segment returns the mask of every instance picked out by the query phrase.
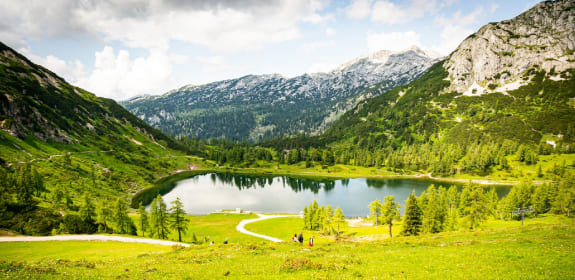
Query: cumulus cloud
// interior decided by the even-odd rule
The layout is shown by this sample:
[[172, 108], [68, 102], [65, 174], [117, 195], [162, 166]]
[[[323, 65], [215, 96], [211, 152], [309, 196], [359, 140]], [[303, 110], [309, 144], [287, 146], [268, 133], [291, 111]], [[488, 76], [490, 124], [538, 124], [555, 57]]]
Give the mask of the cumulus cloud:
[[382, 0], [374, 3], [371, 12], [371, 20], [377, 22], [392, 24], [405, 23], [417, 18], [422, 18], [425, 14], [437, 12], [438, 4], [436, 0], [413, 0], [406, 5], [399, 6], [390, 1]]
[[325, 48], [330, 47], [335, 45], [335, 42], [330, 40], [331, 41], [318, 41], [307, 43], [302, 46], [302, 49], [307, 53], [312, 53]]
[[444, 55], [451, 53], [467, 36], [473, 34], [474, 30], [471, 25], [475, 23], [483, 11], [483, 7], [479, 7], [469, 14], [463, 14], [459, 10], [450, 17], [439, 16], [435, 18], [434, 23], [442, 27], [442, 30], [440, 34], [440, 44], [431, 48]]
[[0, 1], [0, 15], [6, 24], [0, 27], [0, 34], [4, 34], [8, 37], [20, 38], [24, 37], [38, 39], [49, 37], [62, 37], [88, 34], [108, 41], [113, 40], [119, 41], [131, 47], [158, 48], [168, 48], [171, 40], [177, 40], [199, 44], [215, 50], [236, 51], [257, 49], [265, 45], [294, 39], [299, 36], [298, 22], [323, 23], [333, 19], [333, 15], [323, 15], [318, 12], [326, 6], [326, 1], [310, 0], [277, 0], [265, 1], [245, 0], [181, 1], [177, 0], [163, 1], [150, 0], [108, 1], [86, 0], [82, 1], [68, 0], [52, 0], [48, 6], [44, 0], [31, 0], [29, 1]]
[[309, 66], [306, 72], [307, 73], [311, 73], [328, 72], [336, 68], [337, 66], [336, 64], [322, 63], [315, 63]]
[[371, 11], [371, 7], [373, 0], [353, 0], [350, 5], [345, 8], [346, 14], [349, 18], [356, 19], [361, 19], [365, 18], [369, 16]]
[[172, 77], [172, 69], [169, 56], [162, 49], [152, 49], [147, 57], [131, 58], [129, 51], [125, 50], [120, 50], [117, 54], [112, 47], [107, 46], [101, 51], [95, 53], [95, 68], [91, 73], [74, 81], [75, 84], [99, 95], [99, 96], [111, 98], [118, 100], [124, 100], [135, 96], [160, 92], [164, 90], [175, 86]]
[[17, 50], [27, 57], [33, 62], [37, 64], [41, 65], [53, 72], [62, 77], [69, 82], [73, 82], [75, 81], [87, 73], [86, 67], [82, 62], [78, 60], [70, 61], [66, 61], [55, 56], [51, 54], [45, 57], [38, 56], [31, 53], [29, 48], [21, 48]]
[[367, 36], [367, 43], [368, 49], [370, 53], [381, 50], [401, 51], [414, 45], [421, 46], [420, 39], [420, 35], [413, 31], [409, 31], [405, 32], [378, 33], [369, 32]]

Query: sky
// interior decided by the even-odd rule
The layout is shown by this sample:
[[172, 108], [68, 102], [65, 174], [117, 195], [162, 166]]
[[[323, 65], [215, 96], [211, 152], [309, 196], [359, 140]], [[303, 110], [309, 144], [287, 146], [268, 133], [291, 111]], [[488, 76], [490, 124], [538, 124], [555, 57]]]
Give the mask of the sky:
[[0, 40], [36, 63], [44, 66], [66, 79], [70, 83], [90, 91], [98, 96], [122, 100], [142, 95], [158, 95], [189, 84], [197, 85], [254, 74], [281, 74], [287, 78], [307, 73], [326, 72], [350, 60], [382, 49], [400, 51], [413, 45], [445, 55], [451, 53], [461, 41], [487, 23], [513, 18], [535, 5], [538, 1], [528, 0], [403, 0], [164, 0], [1, 0], [0, 5]]

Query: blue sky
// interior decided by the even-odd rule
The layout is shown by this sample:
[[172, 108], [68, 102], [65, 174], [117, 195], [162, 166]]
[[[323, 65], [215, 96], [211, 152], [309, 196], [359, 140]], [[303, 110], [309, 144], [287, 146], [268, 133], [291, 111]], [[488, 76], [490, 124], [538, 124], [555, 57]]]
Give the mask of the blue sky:
[[382, 49], [398, 51], [414, 45], [446, 55], [453, 51], [462, 40], [487, 23], [513, 18], [537, 3], [529, 0], [484, 1], [466, 0], [409, 0], [405, 1], [385, 0], [199, 0], [50, 0], [5, 0], [0, 2], [0, 40], [28, 57], [34, 62], [48, 67], [71, 83], [86, 89], [99, 96], [123, 100], [142, 94], [160, 94], [187, 84], [200, 84], [252, 74], [265, 74], [278, 73], [288, 77], [314, 72], [327, 71], [354, 58]]

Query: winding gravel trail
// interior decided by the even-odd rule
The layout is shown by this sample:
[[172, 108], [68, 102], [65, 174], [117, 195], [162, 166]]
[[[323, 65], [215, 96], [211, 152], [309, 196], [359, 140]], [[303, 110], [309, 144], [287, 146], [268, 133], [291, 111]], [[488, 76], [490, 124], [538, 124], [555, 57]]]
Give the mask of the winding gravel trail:
[[259, 234], [247, 230], [243, 227], [247, 224], [264, 220], [273, 218], [290, 217], [297, 216], [295, 215], [270, 215], [256, 214], [260, 217], [259, 218], [244, 220], [240, 221], [236, 228], [239, 232], [268, 240], [274, 242], [284, 242], [284, 240], [283, 240], [265, 235]]
[[4, 237], [0, 237], [0, 242], [19, 242], [42, 241], [109, 241], [125, 242], [136, 243], [142, 243], [169, 246], [179, 245], [185, 247], [189, 247], [190, 244], [161, 240], [142, 238], [134, 238], [121, 236], [99, 235], [59, 235], [57, 236], [24, 236]]

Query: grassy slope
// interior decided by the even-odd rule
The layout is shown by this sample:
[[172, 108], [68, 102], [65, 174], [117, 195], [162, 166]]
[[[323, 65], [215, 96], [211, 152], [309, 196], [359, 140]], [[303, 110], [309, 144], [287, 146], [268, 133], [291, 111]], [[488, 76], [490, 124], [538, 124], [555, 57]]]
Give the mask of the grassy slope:
[[[472, 232], [450, 232], [420, 237], [400, 237], [378, 241], [357, 243], [343, 242], [318, 242], [315, 247], [310, 248], [291, 243], [275, 244], [263, 241], [251, 241], [226, 245], [202, 245], [166, 253], [166, 248], [157, 250], [144, 244], [137, 250], [126, 249], [123, 253], [118, 253], [125, 244], [73, 242], [61, 242], [63, 247], [52, 244], [45, 246], [40, 243], [0, 243], [0, 260], [9, 261], [0, 263], [0, 270], [3, 276], [9, 278], [30, 278], [59, 279], [65, 276], [71, 278], [108, 278], [121, 277], [155, 279], [191, 278], [195, 279], [234, 278], [276, 279], [331, 279], [376, 278], [427, 279], [431, 278], [456, 279], [571, 279], [575, 254], [575, 245], [572, 241], [575, 234], [575, 221], [566, 217], [552, 216], [543, 216], [535, 219], [528, 219], [525, 227], [520, 227], [519, 222], [489, 221], [482, 229]], [[22, 248], [36, 252], [31, 255], [15, 256]], [[286, 222], [268, 220], [261, 224], [276, 225]], [[284, 230], [283, 226], [277, 228], [276, 234]], [[146, 252], [165, 252], [161, 254], [150, 254]], [[63, 248], [69, 253], [61, 256]]]

